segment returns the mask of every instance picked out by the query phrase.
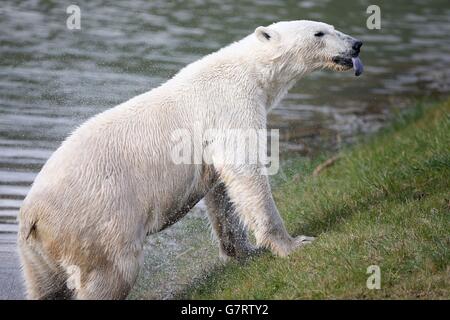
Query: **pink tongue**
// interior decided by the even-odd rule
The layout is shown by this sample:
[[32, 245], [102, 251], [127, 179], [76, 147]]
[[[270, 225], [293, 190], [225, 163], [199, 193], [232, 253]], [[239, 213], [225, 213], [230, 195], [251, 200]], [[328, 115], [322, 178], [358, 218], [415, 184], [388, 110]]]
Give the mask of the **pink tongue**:
[[353, 67], [355, 71], [355, 76], [358, 76], [362, 74], [364, 69], [362, 62], [359, 57], [352, 57]]

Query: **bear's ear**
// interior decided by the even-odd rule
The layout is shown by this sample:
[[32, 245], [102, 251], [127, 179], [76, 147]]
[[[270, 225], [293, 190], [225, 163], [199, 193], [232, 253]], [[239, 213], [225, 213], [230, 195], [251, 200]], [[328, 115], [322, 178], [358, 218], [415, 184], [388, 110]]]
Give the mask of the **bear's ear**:
[[279, 40], [279, 36], [278, 32], [274, 30], [267, 27], [260, 26], [255, 29], [255, 34], [258, 40], [259, 40], [262, 42], [278, 41]]

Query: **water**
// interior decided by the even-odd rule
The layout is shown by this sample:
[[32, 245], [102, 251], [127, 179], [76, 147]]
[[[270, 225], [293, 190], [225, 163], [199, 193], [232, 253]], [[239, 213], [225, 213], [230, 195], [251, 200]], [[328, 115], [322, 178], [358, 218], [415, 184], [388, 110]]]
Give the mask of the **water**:
[[[20, 205], [39, 169], [68, 133], [89, 117], [154, 87], [171, 77], [182, 67], [198, 58], [248, 34], [257, 26], [281, 20], [309, 19], [323, 21], [334, 25], [339, 30], [362, 39], [364, 43], [361, 56], [366, 67], [364, 76], [357, 78], [348, 73], [319, 72], [300, 82], [269, 116], [269, 127], [281, 129], [281, 148], [284, 153], [309, 154], [324, 148], [336, 148], [341, 142], [350, 140], [358, 134], [377, 130], [389, 113], [389, 108], [395, 104], [404, 103], [415, 97], [447, 95], [450, 87], [450, 8], [448, 1], [431, 0], [425, 6], [422, 1], [385, 1], [381, 4], [382, 30], [368, 30], [365, 26], [367, 16], [366, 9], [371, 2], [363, 0], [277, 1], [264, 0], [230, 1], [122, 1], [110, 5], [107, 1], [78, 1], [81, 11], [81, 31], [71, 31], [66, 28], [66, 3], [55, 1], [2, 1], [0, 8], [0, 233], [12, 235], [18, 230], [15, 221]], [[13, 248], [9, 239], [7, 248]]]

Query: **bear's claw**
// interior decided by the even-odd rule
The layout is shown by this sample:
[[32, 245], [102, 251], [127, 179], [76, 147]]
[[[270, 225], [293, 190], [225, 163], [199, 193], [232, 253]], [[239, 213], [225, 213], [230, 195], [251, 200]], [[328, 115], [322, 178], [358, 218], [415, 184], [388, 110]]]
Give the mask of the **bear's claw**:
[[301, 246], [303, 245], [312, 243], [315, 239], [316, 238], [308, 236], [300, 235], [302, 236], [297, 236], [294, 240], [296, 244], [296, 246]]

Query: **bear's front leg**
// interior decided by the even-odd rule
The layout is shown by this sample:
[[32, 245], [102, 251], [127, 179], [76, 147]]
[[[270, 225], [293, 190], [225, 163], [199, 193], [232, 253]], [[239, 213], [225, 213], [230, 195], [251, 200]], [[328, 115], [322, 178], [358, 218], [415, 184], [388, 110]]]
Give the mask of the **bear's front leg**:
[[251, 244], [248, 238], [247, 231], [244, 225], [240, 223], [240, 219], [227, 193], [225, 185], [221, 182], [218, 182], [208, 193], [205, 197], [205, 202], [207, 207], [207, 211], [212, 229], [219, 241], [219, 250], [221, 259], [227, 261], [231, 258], [235, 258], [240, 260], [248, 258], [259, 251], [256, 247]]
[[268, 248], [275, 254], [283, 257], [288, 255], [297, 248], [303, 245], [311, 243], [314, 239], [313, 237], [301, 236], [294, 238], [289, 235], [280, 216], [273, 199], [267, 175], [262, 174], [257, 166], [247, 165], [236, 166], [232, 165], [226, 165], [216, 169], [225, 185], [228, 194], [242, 222], [254, 233], [256, 240], [258, 246], [262, 246]]

